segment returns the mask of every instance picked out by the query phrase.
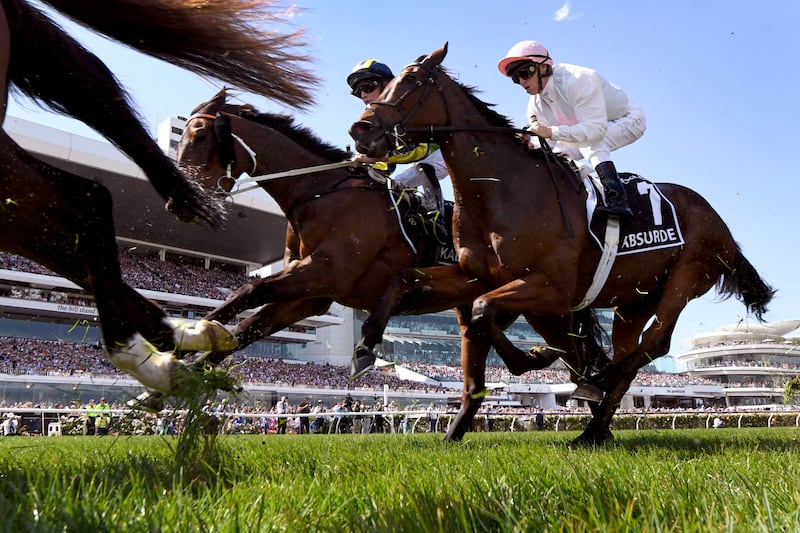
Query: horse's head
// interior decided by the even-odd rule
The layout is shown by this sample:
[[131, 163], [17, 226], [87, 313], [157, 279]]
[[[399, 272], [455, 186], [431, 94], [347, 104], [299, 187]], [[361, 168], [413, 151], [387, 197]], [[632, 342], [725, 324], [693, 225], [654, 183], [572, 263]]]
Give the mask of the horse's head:
[[226, 104], [226, 89], [222, 88], [211, 100], [196, 107], [187, 120], [177, 150], [177, 163], [204, 188], [208, 190], [227, 192], [231, 190], [237, 177], [247, 171], [252, 171], [252, 160], [248, 157], [237, 157], [237, 150], [235, 136], [232, 132], [230, 108], [236, 107]]
[[407, 66], [392, 80], [388, 83], [378, 100], [370, 104], [358, 120], [351, 127], [349, 133], [356, 142], [356, 150], [371, 157], [381, 157], [398, 147], [408, 143], [420, 141], [423, 136], [429, 137], [422, 128], [449, 125], [450, 121], [448, 110], [438, 78], [448, 78], [440, 66], [447, 53], [447, 43], [443, 47]]

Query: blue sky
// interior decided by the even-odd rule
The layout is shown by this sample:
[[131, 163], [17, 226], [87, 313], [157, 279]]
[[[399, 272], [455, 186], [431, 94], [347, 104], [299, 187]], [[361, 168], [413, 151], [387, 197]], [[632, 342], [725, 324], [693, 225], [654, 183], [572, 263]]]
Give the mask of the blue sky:
[[[480, 88], [479, 96], [522, 127], [528, 95], [497, 72], [496, 63], [516, 41], [535, 38], [546, 45], [555, 61], [594, 67], [644, 107], [649, 127], [642, 140], [613, 154], [619, 170], [636, 172], [655, 181], [675, 182], [690, 187], [706, 197], [727, 222], [745, 254], [778, 293], [767, 316], [769, 321], [800, 318], [800, 284], [797, 279], [798, 182], [800, 175], [794, 151], [800, 144], [800, 110], [797, 44], [794, 40], [800, 20], [800, 1], [788, 0], [759, 5], [728, 1], [616, 2], [564, 1], [442, 1], [366, 2], [317, 0], [291, 6], [292, 24], [305, 30], [314, 62], [308, 65], [320, 78], [315, 107], [302, 113], [245, 93], [239, 98], [264, 110], [290, 113], [325, 140], [343, 147], [351, 142], [346, 130], [362, 109], [360, 102], [349, 94], [344, 79], [356, 62], [374, 56], [396, 70], [449, 41], [449, 52], [444, 64], [461, 82]], [[221, 86], [81, 31], [73, 33], [106, 62], [128, 89], [153, 132], [159, 122], [172, 115], [186, 115], [197, 104], [206, 100]], [[718, 303], [712, 294], [690, 303], [681, 318], [673, 340], [672, 354], [685, 350], [683, 341], [698, 333], [747, 319], [743, 307], [737, 300]], [[8, 114], [99, 139], [97, 135], [76, 122], [40, 112], [32, 103], [11, 103]]]

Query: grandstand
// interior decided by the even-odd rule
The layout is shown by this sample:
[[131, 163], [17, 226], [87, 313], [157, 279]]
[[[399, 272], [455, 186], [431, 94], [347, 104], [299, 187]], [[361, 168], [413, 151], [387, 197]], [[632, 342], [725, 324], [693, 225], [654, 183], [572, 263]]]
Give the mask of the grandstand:
[[800, 320], [787, 320], [762, 324], [750, 324], [742, 322], [695, 335], [691, 341], [692, 349], [678, 356], [677, 360], [685, 365], [690, 376], [712, 380], [719, 383], [728, 406], [756, 406], [782, 403], [785, 383], [800, 374], [800, 338], [788, 336], [800, 328]]

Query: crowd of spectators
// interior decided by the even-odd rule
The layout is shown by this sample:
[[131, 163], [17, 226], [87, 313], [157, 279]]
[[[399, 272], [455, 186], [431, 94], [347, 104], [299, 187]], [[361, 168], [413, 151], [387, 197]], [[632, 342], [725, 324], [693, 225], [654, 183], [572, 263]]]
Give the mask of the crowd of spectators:
[[[348, 368], [325, 363], [303, 362], [233, 355], [226, 360], [224, 365], [234, 377], [245, 383], [328, 389], [366, 388], [375, 389], [387, 384], [392, 390], [445, 391], [436, 384], [400, 379], [390, 371], [373, 371], [351, 383]], [[84, 375], [125, 377], [108, 360], [102, 347], [96, 344], [9, 337], [0, 337], [0, 373], [14, 374], [80, 376]], [[640, 372], [632, 386], [653, 387], [671, 387], [704, 384], [720, 384], [707, 379], [675, 374]], [[454, 384], [450, 390], [459, 388], [462, 376], [460, 367], [407, 362], [402, 366], [440, 382]], [[545, 369], [526, 374], [523, 378], [513, 377], [516, 382], [535, 384], [569, 384], [569, 372], [564, 369]], [[487, 366], [487, 381], [491, 383], [509, 382], [513, 378], [505, 367]], [[769, 383], [765, 381], [765, 386], [773, 386]]]
[[[123, 278], [128, 284], [136, 288], [176, 294], [224, 300], [231, 291], [244, 284], [249, 279], [243, 269], [239, 272], [219, 267], [207, 269], [189, 259], [167, 256], [163, 261], [155, 256], [142, 255], [127, 249], [121, 249], [119, 255]], [[26, 258], [6, 253], [0, 251], [0, 268], [46, 275], [57, 275], [37, 263]]]
[[[238, 357], [234, 356], [225, 361], [223, 366], [230, 369], [231, 376], [245, 383], [282, 385], [296, 387], [352, 389], [360, 388], [377, 389], [386, 384], [393, 390], [411, 390], [430, 391], [438, 389], [435, 385], [400, 379], [393, 375], [378, 371], [370, 372], [353, 382], [349, 383], [349, 369], [345, 367], [308, 362], [302, 363], [256, 357]], [[47, 340], [7, 337], [0, 337], [0, 373], [13, 374], [77, 376], [85, 375], [125, 377], [125, 375], [109, 362], [102, 347], [96, 344], [75, 343]]]
[[[133, 287], [169, 293], [222, 299], [249, 279], [243, 270], [238, 272], [227, 267], [204, 268], [198, 259], [166, 256], [163, 260], [153, 254], [148, 255], [134, 249], [121, 249], [119, 255], [124, 279]], [[65, 342], [18, 338], [0, 338], [0, 373], [78, 375], [82, 374], [123, 376], [108, 360], [101, 346], [94, 344], [74, 344]], [[378, 387], [385, 383], [394, 389], [431, 390], [437, 386], [409, 380], [401, 380], [387, 373], [373, 372], [350, 385], [348, 369], [326, 364], [296, 364], [281, 360], [251, 357], [233, 360], [232, 373], [244, 382], [325, 388]], [[486, 378], [489, 383], [564, 384], [571, 382], [567, 369], [553, 368], [530, 372], [522, 376], [514, 376], [503, 366], [489, 366], [486, 370]], [[640, 372], [631, 386], [652, 387], [669, 387], [693, 385], [719, 385], [718, 381], [681, 374]], [[459, 366], [408, 361], [402, 365], [438, 382], [460, 383], [463, 377]], [[91, 305], [91, 299], [59, 292], [27, 288], [14, 288], [8, 295], [80, 305]], [[34, 262], [22, 257], [0, 252], [0, 268], [49, 275], [53, 273]], [[774, 386], [772, 376], [752, 377], [740, 385], [749, 387]], [[396, 325], [415, 331], [422, 327], [416, 317], [400, 317]], [[452, 321], [443, 316], [436, 327], [448, 332]], [[764, 361], [743, 361], [736, 364], [763, 365]], [[794, 365], [784, 363], [783, 368], [796, 369]]]
[[[486, 381], [492, 383], [552, 384], [565, 384], [570, 383], [570, 375], [567, 369], [561, 368], [551, 368], [529, 372], [521, 376], [513, 376], [505, 366], [486, 366]], [[675, 374], [648, 372], [641, 371], [631, 385], [635, 387], [671, 387], [693, 385], [719, 385], [719, 382], [700, 377], [693, 377], [686, 374]], [[442, 382], [461, 382], [463, 374], [460, 367], [419, 362], [407, 362], [402, 364], [418, 373]]]
[[247, 282], [249, 278], [243, 270], [236, 272], [223, 268], [207, 269], [187, 261], [168, 257], [163, 261], [156, 257], [146, 256], [123, 250], [120, 253], [120, 261], [125, 281], [133, 287], [169, 293], [217, 299], [225, 299], [230, 292]]

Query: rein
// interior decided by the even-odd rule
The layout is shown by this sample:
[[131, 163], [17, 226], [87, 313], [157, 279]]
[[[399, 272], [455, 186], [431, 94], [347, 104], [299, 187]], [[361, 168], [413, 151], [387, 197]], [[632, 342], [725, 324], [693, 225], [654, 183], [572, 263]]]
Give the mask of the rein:
[[[232, 175], [232, 168], [235, 163], [235, 158], [232, 154], [225, 162], [226, 174], [217, 180], [217, 187], [230, 196], [239, 194], [260, 188], [258, 184], [232, 191], [224, 187], [222, 183], [231, 183], [231, 190], [234, 184], [259, 183], [282, 178], [304, 175], [347, 167], [356, 167], [362, 164], [352, 161], [346, 161], [296, 169], [281, 172], [249, 177], [240, 179]], [[229, 138], [239, 144], [251, 158], [253, 171], [248, 174], [254, 174], [258, 168], [257, 154], [242, 138], [231, 131], [229, 124], [226, 120], [226, 132], [222, 137]], [[222, 118], [221, 113], [214, 114], [206, 113], [196, 113], [189, 117], [184, 124], [187, 125], [193, 120], [202, 118], [214, 121]], [[219, 130], [215, 127], [215, 133], [219, 141], [223, 141]], [[232, 147], [220, 151], [234, 154]]]
[[[254, 182], [259, 183], [289, 177], [311, 174], [317, 172], [321, 172], [348, 167], [357, 167], [362, 164], [354, 161], [346, 161], [296, 169], [281, 172], [243, 178], [235, 180], [238, 185]], [[258, 188], [258, 185], [254, 185], [244, 188], [240, 188], [229, 194], [233, 195], [238, 194]]]
[[[490, 126], [478, 127], [452, 126], [435, 126], [408, 128], [405, 125], [423, 105], [430, 92], [431, 88], [436, 87], [441, 93], [441, 89], [436, 78], [436, 72], [439, 68], [430, 69], [420, 62], [416, 62], [409, 65], [411, 67], [418, 67], [427, 73], [427, 84], [422, 95], [411, 110], [406, 113], [399, 106], [417, 89], [422, 87], [423, 83], [417, 79], [415, 86], [410, 88], [395, 102], [377, 101], [373, 102], [368, 106], [384, 106], [393, 108], [402, 118], [400, 122], [393, 127], [391, 132], [387, 130], [384, 133], [388, 139], [393, 139], [395, 147], [408, 144], [401, 138], [410, 133], [429, 133], [434, 141], [436, 133], [466, 132], [470, 131], [496, 133], [531, 133], [525, 129]], [[556, 183], [555, 175], [550, 161], [556, 159], [544, 138], [538, 136], [549, 175], [556, 192], [556, 199], [559, 205], [569, 236], [574, 238], [574, 232], [572, 224]], [[451, 116], [448, 106], [444, 105], [448, 123]], [[555, 161], [560, 166], [561, 162]]]

